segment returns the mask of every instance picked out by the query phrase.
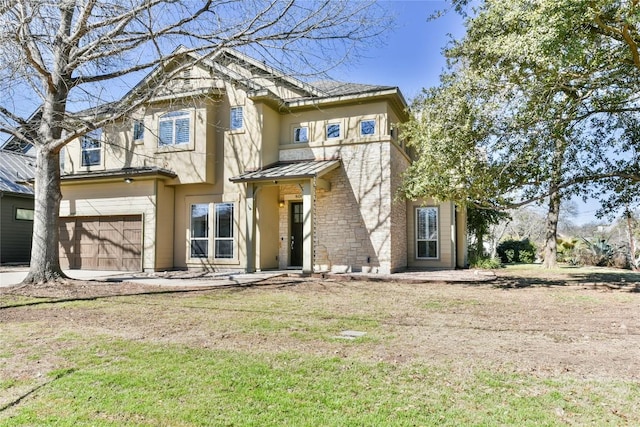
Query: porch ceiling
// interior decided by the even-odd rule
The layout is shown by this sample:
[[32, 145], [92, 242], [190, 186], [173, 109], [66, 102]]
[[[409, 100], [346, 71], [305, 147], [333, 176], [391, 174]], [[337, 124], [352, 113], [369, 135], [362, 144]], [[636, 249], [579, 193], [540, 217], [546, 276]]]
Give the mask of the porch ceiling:
[[323, 175], [340, 166], [340, 159], [331, 160], [288, 162], [279, 162], [256, 171], [246, 172], [240, 175], [230, 178], [230, 181], [236, 183], [285, 180], [304, 179], [324, 176]]

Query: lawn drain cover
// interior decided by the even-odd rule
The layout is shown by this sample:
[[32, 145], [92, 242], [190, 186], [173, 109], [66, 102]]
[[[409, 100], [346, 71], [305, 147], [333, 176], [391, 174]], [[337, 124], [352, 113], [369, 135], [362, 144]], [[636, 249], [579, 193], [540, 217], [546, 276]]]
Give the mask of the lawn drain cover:
[[367, 334], [365, 332], [349, 330], [345, 330], [347, 331], [342, 331], [339, 336], [336, 336], [336, 338], [352, 340], [359, 338]]

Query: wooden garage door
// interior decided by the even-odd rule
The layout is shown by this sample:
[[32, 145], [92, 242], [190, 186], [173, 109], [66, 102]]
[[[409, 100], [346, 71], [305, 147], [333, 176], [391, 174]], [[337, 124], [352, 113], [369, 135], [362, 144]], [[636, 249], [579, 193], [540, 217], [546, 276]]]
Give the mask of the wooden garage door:
[[141, 271], [142, 237], [142, 221], [140, 215], [128, 215], [126, 216], [69, 217], [61, 217], [59, 222], [60, 236], [60, 264], [63, 269]]

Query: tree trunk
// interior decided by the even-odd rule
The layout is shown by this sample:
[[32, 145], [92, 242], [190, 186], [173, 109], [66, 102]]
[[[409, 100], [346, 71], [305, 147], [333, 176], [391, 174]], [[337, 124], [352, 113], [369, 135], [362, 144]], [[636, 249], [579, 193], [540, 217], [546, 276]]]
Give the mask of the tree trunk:
[[638, 271], [638, 267], [637, 261], [635, 256], [636, 250], [635, 241], [633, 233], [632, 217], [631, 212], [627, 206], [626, 213], [627, 224], [629, 239], [630, 261], [630, 266], [633, 271]]
[[478, 259], [480, 259], [485, 256], [484, 255], [484, 235], [482, 232], [478, 232], [476, 236], [477, 241], [476, 244], [476, 252]]
[[59, 233], [58, 222], [60, 202], [62, 198], [60, 187], [60, 176], [59, 153], [50, 150], [44, 146], [38, 146], [36, 162], [34, 218], [31, 259], [29, 271], [23, 283], [39, 283], [67, 278], [61, 270], [59, 262]]
[[549, 207], [547, 214], [545, 233], [545, 242], [543, 256], [544, 256], [543, 267], [549, 269], [557, 267], [557, 228], [558, 224], [561, 198], [557, 188], [553, 188], [550, 194]]

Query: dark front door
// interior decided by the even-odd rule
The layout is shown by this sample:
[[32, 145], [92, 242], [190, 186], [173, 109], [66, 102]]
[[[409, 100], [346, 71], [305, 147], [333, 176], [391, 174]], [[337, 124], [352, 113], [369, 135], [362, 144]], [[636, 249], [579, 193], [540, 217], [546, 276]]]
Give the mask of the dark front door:
[[289, 265], [299, 267], [303, 266], [303, 224], [304, 220], [303, 215], [303, 204], [300, 202], [295, 202], [290, 204], [290, 250]]

